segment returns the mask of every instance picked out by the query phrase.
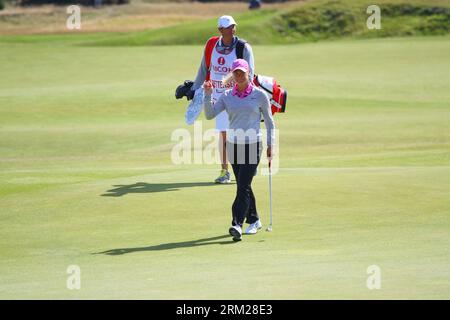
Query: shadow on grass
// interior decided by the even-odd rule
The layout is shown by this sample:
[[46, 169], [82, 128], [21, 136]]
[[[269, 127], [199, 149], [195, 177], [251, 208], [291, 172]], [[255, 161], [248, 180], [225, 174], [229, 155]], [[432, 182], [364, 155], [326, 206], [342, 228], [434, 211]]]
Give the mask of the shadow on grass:
[[[232, 240], [230, 235], [223, 235], [214, 237], [188, 241], [181, 242], [167, 243], [151, 246], [144, 247], [124, 248], [113, 249], [96, 253], [92, 253], [94, 254], [117, 255], [121, 255], [135, 252], [148, 251], [157, 251], [174, 249], [192, 247], [202, 246], [209, 245], [224, 245], [237, 243]], [[229, 241], [213, 241], [215, 240], [226, 239], [224, 238], [229, 238]]]
[[114, 185], [115, 188], [106, 191], [106, 193], [101, 196], [118, 197], [131, 193], [151, 193], [158, 192], [175, 191], [181, 188], [197, 187], [202, 186], [214, 186], [221, 185], [211, 182], [203, 182], [181, 183], [157, 183], [153, 184], [149, 183], [139, 182], [138, 183], [127, 185]]

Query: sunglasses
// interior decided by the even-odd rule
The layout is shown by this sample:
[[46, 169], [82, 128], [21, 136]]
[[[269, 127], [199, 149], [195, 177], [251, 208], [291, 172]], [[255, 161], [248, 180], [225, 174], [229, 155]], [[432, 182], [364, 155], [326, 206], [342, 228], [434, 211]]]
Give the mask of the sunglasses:
[[235, 27], [235, 25], [230, 25], [230, 26], [226, 28], [224, 27], [219, 27], [219, 30], [231, 29]]

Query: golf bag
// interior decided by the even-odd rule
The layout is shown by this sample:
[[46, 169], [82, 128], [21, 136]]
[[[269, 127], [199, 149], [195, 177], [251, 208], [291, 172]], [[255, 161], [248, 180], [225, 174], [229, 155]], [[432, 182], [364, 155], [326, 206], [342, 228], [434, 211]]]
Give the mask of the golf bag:
[[259, 75], [255, 74], [253, 80], [253, 84], [257, 87], [263, 90], [269, 98], [271, 105], [272, 116], [275, 113], [284, 113], [285, 111], [287, 99], [287, 90], [283, 88], [276, 82], [275, 78], [267, 76]]
[[[287, 99], [287, 90], [283, 88], [276, 82], [275, 78], [267, 76], [255, 74], [252, 81], [255, 86], [263, 90], [268, 97], [271, 104], [271, 111], [273, 116], [276, 113], [284, 113], [285, 111]], [[212, 53], [220, 37], [212, 37], [207, 41], [204, 52], [207, 71], [206, 80], [210, 80], [210, 73]], [[190, 89], [194, 83], [187, 79], [183, 84], [178, 86], [175, 93], [176, 98], [180, 99], [186, 95], [188, 101], [193, 100], [196, 93], [196, 91]], [[187, 124], [192, 123], [196, 119], [201, 111], [198, 107], [199, 103], [200, 102], [192, 101], [189, 108], [191, 110], [187, 112], [186, 119]], [[239, 38], [236, 47], [236, 52], [237, 58], [242, 58], [246, 41]]]

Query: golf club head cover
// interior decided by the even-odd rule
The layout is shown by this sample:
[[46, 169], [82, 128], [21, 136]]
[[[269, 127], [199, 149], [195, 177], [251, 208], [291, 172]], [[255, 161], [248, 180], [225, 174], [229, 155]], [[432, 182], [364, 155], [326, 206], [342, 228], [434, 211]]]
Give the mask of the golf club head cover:
[[186, 96], [188, 100], [191, 100], [193, 97], [195, 92], [191, 90], [191, 88], [194, 83], [194, 82], [189, 80], [185, 80], [183, 84], [178, 86], [176, 89], [175, 94], [176, 99], [180, 99]]
[[195, 94], [195, 90], [189, 89], [186, 94], [187, 99], [188, 101], [193, 99], [193, 98]]

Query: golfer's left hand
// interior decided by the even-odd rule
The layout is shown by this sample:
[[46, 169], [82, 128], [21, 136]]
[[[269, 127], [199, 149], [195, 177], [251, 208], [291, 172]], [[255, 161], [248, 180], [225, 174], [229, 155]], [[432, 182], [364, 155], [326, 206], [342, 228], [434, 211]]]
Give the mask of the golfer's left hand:
[[273, 155], [272, 146], [268, 146], [267, 148], [267, 152], [265, 153], [267, 153], [267, 157], [269, 161], [271, 161], [273, 157]]

